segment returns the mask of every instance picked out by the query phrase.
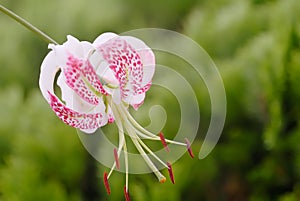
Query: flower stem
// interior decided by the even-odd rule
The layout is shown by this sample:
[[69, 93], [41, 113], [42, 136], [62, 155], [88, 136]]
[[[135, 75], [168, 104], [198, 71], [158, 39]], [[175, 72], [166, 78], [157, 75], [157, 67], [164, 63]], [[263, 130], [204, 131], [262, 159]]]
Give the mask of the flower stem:
[[17, 22], [19, 23], [25, 27], [29, 30], [36, 34], [40, 37], [45, 41], [48, 43], [52, 43], [57, 45], [58, 43], [50, 37], [40, 30], [31, 24], [27, 21], [10, 10], [6, 8], [0, 4], [0, 11], [2, 12], [13, 19]]

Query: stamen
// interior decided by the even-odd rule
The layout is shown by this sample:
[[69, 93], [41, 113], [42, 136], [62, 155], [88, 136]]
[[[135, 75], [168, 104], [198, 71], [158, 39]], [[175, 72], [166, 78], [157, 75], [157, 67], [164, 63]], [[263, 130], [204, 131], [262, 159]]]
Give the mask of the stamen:
[[159, 136], [164, 147], [167, 152], [170, 152], [169, 148], [166, 142], [166, 140], [162, 132], [161, 133], [160, 131]]
[[186, 137], [185, 139], [186, 145], [190, 156], [192, 157], [190, 158], [194, 158], [194, 156], [193, 152], [191, 148], [191, 145], [188, 139]]
[[[137, 138], [135, 130], [131, 123], [129, 121], [127, 117], [126, 119], [126, 110], [123, 109], [125, 108], [119, 105], [113, 105], [116, 107], [112, 107], [114, 112], [115, 110], [116, 112], [114, 113], [119, 113], [122, 118], [123, 118], [124, 122], [123, 121], [124, 126], [127, 131], [127, 133], [131, 139], [138, 151], [145, 161], [149, 167], [157, 177], [159, 180], [160, 181], [164, 176], [159, 172], [157, 168], [146, 153], [143, 148], [139, 142], [138, 138]], [[124, 153], [126, 152], [125, 149], [126, 148], [126, 144], [124, 144]], [[126, 164], [126, 159], [125, 161], [125, 166]]]
[[157, 156], [157, 155], [153, 153], [149, 147], [139, 138], [137, 137], [139, 136], [136, 136], [139, 142], [144, 148], [144, 149], [148, 151], [149, 155], [150, 154], [158, 161], [164, 166], [167, 168], [169, 167]]
[[166, 182], [166, 178], [164, 177], [162, 177], [159, 182], [161, 183], [165, 183]]
[[171, 164], [168, 162], [167, 161], [169, 175], [173, 184], [175, 184], [174, 176]]
[[120, 164], [118, 155], [117, 150], [118, 149], [114, 148], [114, 156], [116, 164], [116, 168], [119, 169], [120, 169]]
[[126, 175], [125, 176], [125, 183], [126, 191], [128, 191], [128, 176], [129, 178], [128, 173], [128, 157], [126, 143], [124, 145], [124, 154], [125, 168]]
[[124, 193], [126, 201], [130, 201], [130, 198], [129, 193], [125, 185], [124, 187]]
[[104, 184], [108, 195], [110, 195], [111, 191], [110, 192], [110, 187], [108, 181], [108, 177], [106, 172], [104, 172]]

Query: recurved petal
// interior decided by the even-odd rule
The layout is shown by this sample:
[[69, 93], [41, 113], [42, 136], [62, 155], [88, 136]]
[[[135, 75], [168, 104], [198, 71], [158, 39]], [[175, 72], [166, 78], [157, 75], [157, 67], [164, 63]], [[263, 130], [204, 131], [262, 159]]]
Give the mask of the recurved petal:
[[48, 92], [53, 93], [53, 87], [55, 76], [59, 68], [56, 61], [56, 57], [54, 52], [53, 50], [49, 52], [43, 61], [41, 65], [41, 70], [39, 80], [39, 86], [42, 93], [42, 94], [47, 101], [49, 100], [49, 96]]
[[52, 109], [61, 120], [65, 123], [75, 128], [77, 128], [87, 133], [91, 133], [95, 132], [96, 129], [106, 124], [107, 122], [107, 116], [103, 113], [100, 112], [96, 113], [81, 113], [76, 111], [69, 108], [65, 105], [53, 94], [49, 91], [48, 90], [49, 98], [49, 103]]

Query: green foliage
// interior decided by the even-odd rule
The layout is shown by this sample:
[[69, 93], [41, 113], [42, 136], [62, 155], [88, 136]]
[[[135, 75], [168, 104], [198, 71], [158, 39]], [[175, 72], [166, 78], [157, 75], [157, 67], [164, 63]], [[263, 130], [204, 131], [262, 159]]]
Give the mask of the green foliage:
[[[1, 119], [1, 130], [0, 134], [1, 144], [1, 150], [0, 154], [1, 158], [0, 175], [1, 196], [3, 200], [70, 200], [79, 200], [80, 196], [80, 182], [84, 168], [85, 159], [83, 150], [76, 135], [75, 131], [61, 124], [53, 114], [49, 112], [49, 107], [37, 90], [29, 94], [25, 102], [23, 101], [24, 97], [24, 92], [18, 87], [11, 87], [2, 90], [0, 94], [3, 108], [0, 113]], [[72, 188], [72, 193], [67, 192]]]
[[[291, 201], [298, 200], [300, 196], [300, 130], [299, 126], [300, 112], [299, 102], [300, 98], [300, 5], [298, 0], [239, 0], [165, 1], [109, 0], [67, 1], [5, 0], [1, 3], [13, 10], [61, 43], [65, 40], [67, 34], [71, 34], [83, 40], [91, 41], [102, 32], [109, 31], [120, 32], [143, 27], [156, 27], [169, 28], [182, 32], [196, 41], [210, 54], [217, 65], [223, 78], [227, 96], [227, 116], [225, 128], [219, 143], [211, 154], [203, 160], [191, 159], [186, 155], [173, 165], [176, 183], [159, 184], [153, 175], [131, 175], [129, 188], [132, 200], [155, 200], [160, 201], [179, 200], [270, 200]], [[37, 88], [40, 63], [48, 51], [45, 43], [4, 15], [0, 15], [1, 33], [0, 64], [1, 68], [0, 81], [0, 200], [123, 200], [124, 174], [113, 173], [110, 181], [112, 192], [111, 196], [106, 196], [101, 177], [105, 167], [98, 168], [96, 161], [88, 157], [75, 131], [58, 120], [40, 94]], [[199, 132], [199, 140], [194, 143], [194, 152], [199, 151], [210, 117], [208, 92], [201, 88], [197, 93], [201, 114], [201, 128]], [[168, 93], [162, 91], [164, 96], [156, 97], [154, 93], [149, 93], [149, 100], [156, 104], [160, 103], [174, 109], [168, 116], [176, 115], [178, 105]], [[169, 119], [165, 128], [166, 135], [170, 135], [177, 130], [178, 121]], [[136, 115], [146, 126], [148, 102]], [[181, 61], [166, 57], [163, 61], [177, 68]]]

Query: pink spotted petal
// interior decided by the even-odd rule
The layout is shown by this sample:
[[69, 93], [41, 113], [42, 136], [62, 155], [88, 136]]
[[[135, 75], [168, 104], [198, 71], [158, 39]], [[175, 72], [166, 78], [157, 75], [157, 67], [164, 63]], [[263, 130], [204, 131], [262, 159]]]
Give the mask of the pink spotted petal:
[[97, 105], [99, 101], [99, 97], [88, 87], [86, 82], [82, 74], [82, 69], [87, 68], [86, 64], [83, 60], [79, 59], [76, 58], [70, 55], [67, 60], [64, 68], [62, 68], [63, 74], [64, 74], [66, 78], [66, 82], [70, 88], [72, 88], [76, 94], [77, 94], [83, 99], [87, 102], [94, 105]]
[[108, 94], [112, 94], [111, 89], [112, 85], [115, 88], [119, 86], [119, 82], [115, 76], [114, 72], [109, 68], [109, 66], [108, 61], [107, 61], [104, 59], [102, 54], [98, 52], [94, 52], [89, 58], [89, 60], [91, 64], [94, 68], [96, 72], [96, 74], [105, 82], [103, 83], [107, 83], [111, 86], [108, 87], [104, 85], [104, 87], [106, 91]]
[[[108, 82], [114, 84], [118, 84], [118, 80], [115, 78], [114, 73], [110, 70], [108, 61], [105, 59], [104, 58], [102, 52], [98, 52], [98, 51], [91, 55], [90, 60], [91, 62], [97, 69], [96, 73], [102, 78], [106, 80]], [[117, 34], [109, 32], [105, 33], [104, 33], [98, 36], [93, 43], [94, 48], [96, 49], [100, 47], [105, 43], [110, 40], [112, 40], [119, 37]]]
[[136, 109], [143, 103], [144, 95], [142, 95], [150, 88], [152, 79], [155, 69], [155, 58], [151, 49], [142, 41], [136, 38], [128, 36], [120, 36], [110, 33], [103, 34], [98, 37], [93, 44], [97, 50], [95, 54], [91, 56], [91, 62], [97, 66], [97, 74], [107, 82], [114, 86], [118, 85], [120, 90], [106, 89], [110, 95], [111, 93], [114, 101], [118, 104], [121, 100], [130, 104]]
[[[80, 97], [66, 84], [65, 80], [65, 76], [61, 74], [58, 78], [57, 83], [60, 88], [61, 88], [61, 92], [62, 100], [66, 103], [66, 107], [71, 108], [76, 111], [80, 111], [82, 113], [100, 113], [105, 114], [105, 109], [106, 109], [104, 104], [102, 100], [97, 106], [95, 106], [90, 104], [85, 101]], [[112, 123], [114, 120], [110, 107], [109, 107], [107, 114], [109, 115], [103, 118], [109, 118], [107, 119], [108, 123]], [[82, 130], [87, 133], [92, 133], [96, 130], [94, 129], [90, 130]], [[104, 119], [104, 123], [106, 120]]]
[[89, 61], [86, 61], [85, 64], [84, 68], [80, 69], [82, 70], [82, 74], [88, 81], [91, 86], [96, 90], [102, 94], [106, 95], [107, 94], [100, 81], [93, 67]]
[[[73, 110], [80, 111], [84, 113], [96, 113], [100, 111], [101, 112], [105, 110], [105, 106], [104, 105], [102, 99], [101, 101], [97, 106], [90, 104], [85, 101], [79, 96], [75, 93], [74, 94], [74, 90], [69, 87], [66, 83], [65, 76], [62, 74], [58, 75], [57, 84], [60, 87], [61, 91], [61, 99], [65, 102], [66, 106], [73, 109]], [[104, 109], [103, 109], [99, 107], [103, 107]]]
[[128, 36], [122, 36], [122, 38], [126, 40], [128, 44], [130, 44], [135, 50], [139, 55], [141, 59], [143, 66], [143, 71], [144, 71], [142, 84], [140, 85], [144, 86], [151, 82], [152, 79], [155, 71], [155, 57], [153, 52], [143, 41], [138, 39], [134, 37]]
[[66, 82], [68, 86], [74, 90], [78, 95], [90, 104], [97, 105], [99, 101], [99, 94], [106, 94], [106, 93], [93, 67], [88, 60], [89, 56], [94, 49], [94, 47], [89, 43], [84, 41], [80, 42], [75, 38], [71, 36], [68, 36], [68, 40], [62, 45], [51, 46], [56, 56], [57, 64], [61, 69], [66, 78]]
[[128, 82], [131, 75], [134, 71], [129, 68], [132, 68], [131, 62], [133, 59], [131, 58], [138, 57], [136, 53], [130, 50], [126, 41], [120, 39], [120, 37], [118, 37], [110, 40], [109, 40], [97, 48], [97, 50], [103, 55], [101, 56], [106, 60], [108, 64], [110, 69], [114, 72], [114, 75], [118, 81], [120, 89], [121, 89], [122, 97], [124, 96], [124, 90], [125, 86]]
[[80, 113], [69, 108], [64, 105], [55, 95], [50, 92], [48, 92], [49, 96], [49, 103], [52, 109], [61, 120], [65, 123], [75, 128], [81, 129], [83, 131], [87, 133], [92, 133], [98, 128], [106, 124], [107, 123], [107, 119], [105, 118], [105, 114], [99, 113]]
[[[65, 105], [55, 96], [53, 87], [56, 74], [60, 69], [67, 66], [78, 67], [77, 65], [87, 57], [89, 52], [93, 47], [87, 42], [80, 42], [76, 39], [70, 36], [69, 36], [67, 42], [62, 45], [56, 45], [50, 44], [48, 48], [52, 49], [45, 58], [41, 66], [41, 70], [39, 84], [41, 91], [44, 97], [49, 103], [59, 118], [67, 124], [76, 128], [78, 128], [87, 133], [93, 133], [97, 128], [107, 124], [109, 117], [111, 123], [113, 120], [113, 115], [109, 115], [105, 113], [106, 108], [102, 100], [99, 99], [97, 106], [84, 101], [79, 95], [78, 96], [68, 84], [67, 79], [62, 72], [58, 78], [58, 84], [61, 89], [62, 98], [65, 102]], [[89, 85], [89, 88], [93, 87], [96, 89], [92, 92], [102, 93], [100, 80], [94, 81], [94, 79], [98, 79], [97, 75], [90, 72], [92, 67], [87, 62], [83, 63], [85, 67], [81, 69], [75, 69], [75, 72], [80, 70], [81, 75]], [[67, 60], [71, 53], [77, 56], [73, 61]], [[65, 64], [69, 61], [69, 65]]]
[[[126, 42], [122, 37], [114, 37], [97, 47], [98, 52], [107, 63], [111, 71], [113, 71], [115, 77], [118, 81], [121, 94], [121, 99], [125, 100], [131, 96], [138, 94], [140, 90], [143, 86], [141, 86], [143, 79], [143, 65], [139, 55], [131, 46], [131, 45]], [[104, 73], [108, 69], [104, 67]]]
[[[91, 104], [96, 105], [99, 103], [99, 94], [106, 94], [106, 92], [103, 87], [94, 70], [91, 64], [87, 61], [75, 58], [74, 57], [70, 55], [67, 62], [66, 61], [66, 66], [67, 67], [63, 68], [63, 72], [66, 78], [66, 82], [70, 88], [71, 88], [82, 98], [86, 101]], [[92, 86], [93, 90], [91, 88]]]

